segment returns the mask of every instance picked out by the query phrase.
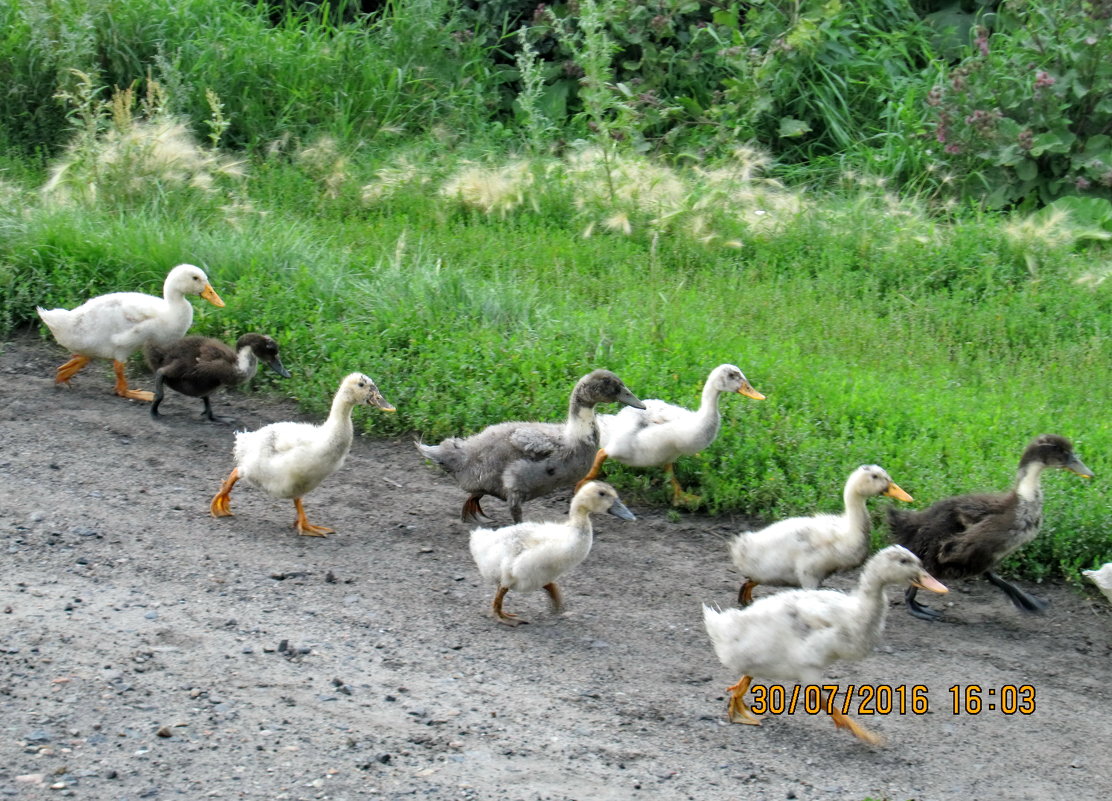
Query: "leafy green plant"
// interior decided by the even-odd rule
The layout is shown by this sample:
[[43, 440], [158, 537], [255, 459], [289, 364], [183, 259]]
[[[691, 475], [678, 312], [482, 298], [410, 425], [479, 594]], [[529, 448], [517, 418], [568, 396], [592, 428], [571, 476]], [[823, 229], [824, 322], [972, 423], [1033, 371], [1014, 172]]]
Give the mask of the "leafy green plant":
[[976, 29], [971, 51], [959, 64], [946, 72], [927, 99], [934, 124], [932, 141], [923, 145], [931, 150], [940, 168], [959, 178], [953, 183], [960, 192], [992, 207], [1044, 203], [1067, 195], [1112, 198], [1112, 102], [1106, 90], [1112, 79], [1112, 40], [1107, 9], [1102, 4], [1076, 0], [1046, 2], [1011, 1], [1000, 3], [991, 30], [984, 24]]

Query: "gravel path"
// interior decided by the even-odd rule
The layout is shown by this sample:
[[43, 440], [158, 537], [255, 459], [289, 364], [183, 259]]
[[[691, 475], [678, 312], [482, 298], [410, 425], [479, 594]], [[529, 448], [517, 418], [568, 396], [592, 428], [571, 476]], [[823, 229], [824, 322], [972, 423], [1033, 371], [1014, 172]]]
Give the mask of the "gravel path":
[[[727, 724], [723, 689], [737, 679], [717, 663], [701, 624], [700, 603], [731, 604], [739, 588], [724, 543], [746, 521], [681, 514], [630, 504], [639, 520], [597, 519], [594, 552], [562, 585], [568, 609], [560, 618], [547, 613], [543, 594], [507, 596], [507, 606], [533, 622], [510, 630], [486, 616], [491, 591], [479, 582], [457, 514], [464, 496], [447, 477], [423, 463], [409, 442], [359, 438], [345, 467], [305, 500], [310, 519], [338, 530], [327, 539], [301, 538], [292, 531], [293, 506], [241, 485], [233, 495], [234, 518], [212, 519], [206, 506], [230, 468], [231, 427], [201, 422], [199, 402], [169, 394], [162, 422], [151, 421], [145, 406], [113, 397], [108, 367], [90, 366], [67, 391], [54, 389], [53, 370], [66, 356], [55, 346], [24, 335], [0, 348], [0, 797], [112, 799], [577, 799], [581, 801], [775, 799], [1073, 799], [1098, 797], [1112, 788], [1109, 711], [1112, 707], [1112, 610], [1100, 596], [1055, 583], [1031, 588], [1053, 604], [1043, 617], [1024, 617], [983, 581], [952, 586], [947, 621], [933, 625], [908, 617], [890, 590], [891, 612], [881, 649], [861, 663], [832, 667], [830, 682], [927, 688], [928, 714], [856, 716], [887, 741], [873, 748], [803, 711], [770, 717], [761, 728]], [[249, 428], [299, 416], [289, 404], [235, 393], [218, 398], [215, 409]], [[1003, 687], [1032, 686], [1034, 714], [1003, 714]], [[985, 688], [981, 712], [953, 714], [951, 686]], [[527, 517], [565, 514], [567, 492], [526, 506]], [[486, 511], [507, 521], [505, 505], [493, 500]], [[398, 403], [385, 377], [375, 376], [386, 396]], [[835, 588], [851, 587], [853, 575], [832, 579]]]

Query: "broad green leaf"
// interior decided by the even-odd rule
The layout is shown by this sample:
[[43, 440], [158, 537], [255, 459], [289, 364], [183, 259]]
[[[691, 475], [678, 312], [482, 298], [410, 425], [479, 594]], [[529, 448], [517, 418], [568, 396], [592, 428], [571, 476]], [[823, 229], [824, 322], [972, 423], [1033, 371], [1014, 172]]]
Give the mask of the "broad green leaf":
[[1034, 179], [1038, 175], [1038, 170], [1036, 162], [1030, 159], [1023, 159], [1014, 165], [1017, 177], [1024, 181], [1029, 181]]
[[715, 25], [728, 28], [734, 30], [738, 30], [738, 15], [736, 11], [731, 12], [729, 9], [717, 9], [712, 13], [712, 18]]
[[1075, 135], [1064, 129], [1055, 130], [1039, 134], [1034, 137], [1031, 155], [1036, 157], [1048, 153], [1067, 153], [1076, 139]]

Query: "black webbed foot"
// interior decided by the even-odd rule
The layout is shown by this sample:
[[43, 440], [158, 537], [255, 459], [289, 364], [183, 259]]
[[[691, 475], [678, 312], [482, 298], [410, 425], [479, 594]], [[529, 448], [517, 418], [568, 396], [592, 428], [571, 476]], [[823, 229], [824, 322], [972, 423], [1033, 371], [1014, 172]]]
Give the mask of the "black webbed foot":
[[937, 610], [932, 609], [916, 601], [917, 587], [909, 587], [905, 593], [905, 603], [908, 609], [909, 614], [920, 619], [930, 622], [936, 622], [943, 617], [943, 613]]
[[234, 418], [221, 417], [214, 414], [212, 410], [211, 402], [208, 396], [204, 396], [202, 399], [204, 403], [204, 408], [200, 416], [214, 423], [221, 424], [231, 424], [235, 422]]
[[995, 586], [1001, 589], [1011, 600], [1018, 610], [1031, 614], [1040, 614], [1045, 612], [1051, 604], [1045, 600], [1032, 595], [1022, 590], [991, 571], [986, 571], [984, 575], [987, 580]]

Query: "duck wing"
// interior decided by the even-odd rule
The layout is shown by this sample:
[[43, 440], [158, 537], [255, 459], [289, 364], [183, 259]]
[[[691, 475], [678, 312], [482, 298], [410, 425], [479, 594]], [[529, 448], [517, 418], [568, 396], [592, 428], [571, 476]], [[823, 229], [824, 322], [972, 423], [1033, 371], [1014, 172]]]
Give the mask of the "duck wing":
[[520, 453], [522, 457], [534, 461], [542, 461], [557, 452], [567, 447], [563, 434], [563, 427], [550, 424], [522, 424], [514, 429], [510, 434], [509, 441]]
[[189, 336], [168, 344], [149, 342], [144, 349], [147, 361], [152, 370], [162, 375], [167, 384], [177, 391], [199, 397], [209, 394], [219, 386], [239, 383], [236, 367], [236, 353], [223, 343], [209, 337]]
[[195, 354], [188, 365], [182, 372], [182, 378], [200, 385], [210, 385], [214, 388], [221, 385], [229, 386], [240, 383], [243, 377], [237, 367], [237, 353], [219, 340], [205, 339], [198, 344]]
[[659, 425], [669, 423], [686, 418], [693, 413], [688, 409], [656, 399], [648, 399], [643, 402], [645, 406], [644, 410], [629, 409], [628, 411], [635, 413], [642, 417], [648, 425]]
[[221, 341], [209, 338], [204, 338], [197, 344], [196, 362], [210, 364], [222, 364], [235, 365], [237, 361], [237, 355], [234, 350]]
[[[921, 511], [912, 511], [889, 508], [888, 519], [894, 540], [919, 556], [927, 570], [945, 577], [954, 577], [960, 564], [960, 575], [971, 575], [989, 569], [994, 562], [989, 556], [1001, 548], [1015, 520], [1015, 493], [995, 494], [971, 494], [944, 499]], [[988, 559], [990, 563], [980, 567]]]

